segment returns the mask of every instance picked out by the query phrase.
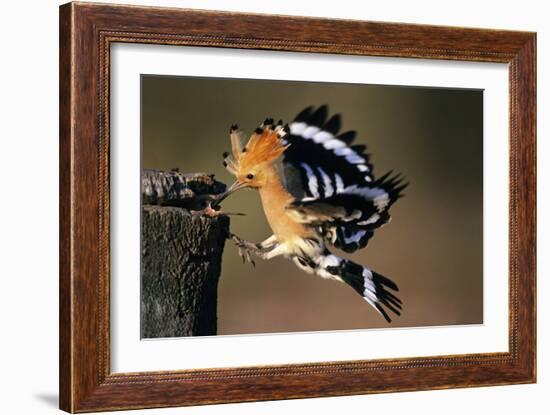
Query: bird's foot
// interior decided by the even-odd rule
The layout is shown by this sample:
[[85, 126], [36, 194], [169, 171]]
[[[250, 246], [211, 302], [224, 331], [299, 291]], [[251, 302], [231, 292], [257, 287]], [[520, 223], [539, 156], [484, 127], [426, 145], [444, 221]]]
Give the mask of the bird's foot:
[[228, 234], [228, 239], [231, 239], [235, 244], [237, 246], [239, 255], [242, 259], [244, 264], [247, 261], [251, 263], [255, 267], [255, 262], [250, 254], [256, 254], [260, 252], [260, 248], [254, 243], [243, 239], [232, 233]]

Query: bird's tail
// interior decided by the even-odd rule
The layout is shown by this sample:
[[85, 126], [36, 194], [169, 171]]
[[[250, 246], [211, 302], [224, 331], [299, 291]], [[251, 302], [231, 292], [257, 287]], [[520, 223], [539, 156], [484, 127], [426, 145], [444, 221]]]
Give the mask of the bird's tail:
[[398, 291], [398, 287], [392, 280], [354, 262], [337, 256], [327, 251], [316, 261], [315, 273], [325, 278], [339, 279], [348, 284], [384, 317], [387, 322], [391, 322], [387, 309], [399, 316], [402, 306], [402, 301], [388, 290]]

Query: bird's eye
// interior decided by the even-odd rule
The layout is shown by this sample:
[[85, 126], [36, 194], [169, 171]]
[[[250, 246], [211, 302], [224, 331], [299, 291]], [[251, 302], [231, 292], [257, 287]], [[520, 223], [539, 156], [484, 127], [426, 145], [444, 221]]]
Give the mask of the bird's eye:
[[250, 173], [248, 174], [247, 174], [246, 178], [250, 180], [252, 180], [254, 177], [254, 175]]

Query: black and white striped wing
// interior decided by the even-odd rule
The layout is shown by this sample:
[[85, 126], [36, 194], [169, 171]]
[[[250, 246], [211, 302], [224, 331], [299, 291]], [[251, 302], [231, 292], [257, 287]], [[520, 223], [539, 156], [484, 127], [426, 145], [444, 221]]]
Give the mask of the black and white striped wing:
[[[291, 145], [284, 154], [285, 175], [289, 189], [298, 199], [286, 209], [298, 221], [321, 229], [327, 241], [336, 247], [349, 252], [365, 247], [377, 228], [388, 222], [390, 218], [389, 207], [401, 196], [401, 192], [406, 186], [398, 176], [390, 177], [389, 173], [377, 180], [372, 176], [372, 168], [364, 151], [364, 146], [350, 146], [355, 134], [351, 132], [338, 135], [340, 124], [340, 118], [337, 114], [327, 121], [327, 107], [323, 106], [314, 111], [311, 107], [301, 112], [290, 126], [290, 133], [286, 139]], [[303, 193], [298, 192], [296, 182], [303, 188]]]
[[351, 131], [339, 134], [341, 121], [339, 113], [327, 119], [328, 107], [324, 105], [315, 110], [311, 107], [304, 109], [289, 126], [290, 132], [284, 139], [291, 145], [284, 153], [285, 180], [290, 191], [295, 195], [323, 198], [329, 197], [351, 185], [362, 185], [373, 180], [371, 173], [372, 168], [368, 159], [368, 155], [364, 153], [365, 146], [359, 145], [351, 145], [356, 133]]
[[287, 207], [287, 212], [295, 218], [298, 222], [322, 229], [326, 240], [334, 246], [347, 252], [352, 252], [365, 247], [372, 236], [375, 230], [390, 220], [389, 207], [401, 196], [401, 192], [406, 186], [398, 175], [391, 178], [388, 174], [366, 186], [360, 187], [356, 185], [346, 187], [340, 192], [323, 199], [308, 197], [296, 200]]

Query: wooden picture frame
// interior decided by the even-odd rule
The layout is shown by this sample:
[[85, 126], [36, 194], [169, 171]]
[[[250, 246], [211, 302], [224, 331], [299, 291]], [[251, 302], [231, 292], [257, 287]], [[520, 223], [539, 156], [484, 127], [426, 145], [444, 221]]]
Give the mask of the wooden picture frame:
[[[526, 383], [536, 381], [535, 261], [536, 257], [536, 33], [373, 22], [229, 13], [177, 9], [78, 3], [70, 3], [60, 7], [60, 408], [69, 412], [82, 412], [327, 396]], [[270, 50], [505, 63], [509, 65], [510, 180], [509, 197], [510, 226], [509, 255], [509, 352], [375, 360], [293, 364], [273, 366], [135, 373], [110, 373], [109, 274], [110, 255], [109, 246], [109, 90], [110, 46], [117, 42]]]

